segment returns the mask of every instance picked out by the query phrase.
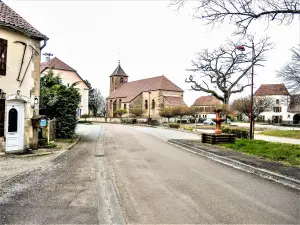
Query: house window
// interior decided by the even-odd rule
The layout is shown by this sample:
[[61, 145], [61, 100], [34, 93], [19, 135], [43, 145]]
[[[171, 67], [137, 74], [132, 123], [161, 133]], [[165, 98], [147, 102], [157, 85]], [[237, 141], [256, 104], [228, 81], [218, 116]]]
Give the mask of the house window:
[[276, 104], [280, 104], [280, 100], [278, 99], [276, 99]]
[[145, 100], [145, 108], [147, 111], [148, 107], [148, 100]]
[[124, 108], [126, 111], [127, 107], [127, 104], [124, 104]]
[[276, 112], [281, 112], [281, 107], [273, 107], [273, 111]]
[[154, 109], [155, 109], [155, 100], [153, 98], [152, 103], [152, 104], [151, 108]]
[[5, 101], [4, 99], [0, 99], [0, 137], [3, 137], [4, 135], [4, 124], [5, 108]]
[[291, 116], [292, 115], [288, 114], [287, 118], [291, 118]]
[[119, 109], [121, 109], [121, 105], [122, 101], [123, 100], [119, 99]]
[[204, 107], [200, 107], [200, 111], [199, 109], [200, 112], [204, 112]]
[[0, 75], [4, 76], [6, 75], [7, 61], [7, 40], [3, 39], [0, 38]]
[[11, 108], [9, 111], [8, 120], [8, 132], [17, 132], [18, 128], [18, 113], [16, 109], [15, 108]]

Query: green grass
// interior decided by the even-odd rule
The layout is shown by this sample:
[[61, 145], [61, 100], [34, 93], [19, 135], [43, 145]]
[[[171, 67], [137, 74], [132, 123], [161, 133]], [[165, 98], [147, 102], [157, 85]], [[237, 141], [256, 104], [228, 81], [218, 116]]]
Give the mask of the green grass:
[[287, 165], [300, 166], [300, 145], [296, 145], [280, 143], [268, 142], [260, 140], [237, 139], [234, 144], [218, 144], [221, 146], [235, 150], [240, 152], [259, 157], [273, 161], [281, 162]]
[[76, 138], [70, 138], [68, 139], [56, 139], [55, 142], [69, 143], [74, 143], [76, 140]]
[[289, 138], [300, 139], [300, 130], [266, 130], [268, 131], [264, 131], [259, 134], [261, 134], [269, 136], [284, 137]]

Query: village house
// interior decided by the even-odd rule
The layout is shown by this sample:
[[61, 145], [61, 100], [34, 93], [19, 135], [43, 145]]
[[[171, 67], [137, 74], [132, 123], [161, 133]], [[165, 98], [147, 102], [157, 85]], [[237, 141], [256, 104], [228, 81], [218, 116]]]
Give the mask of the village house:
[[0, 152], [12, 152], [21, 151], [25, 149], [37, 149], [38, 145], [38, 127], [39, 121], [38, 117], [39, 113], [39, 87], [40, 53], [42, 48], [45, 47], [48, 38], [32, 26], [19, 15], [4, 3], [0, 1]]
[[163, 109], [169, 107], [182, 106], [186, 106], [183, 100], [183, 90], [177, 86], [163, 75], [161, 76], [154, 77], [128, 82], [128, 76], [121, 67], [120, 62], [119, 64], [112, 74], [110, 76], [110, 93], [107, 99], [107, 115], [112, 118], [114, 113], [117, 109], [127, 109], [130, 114], [130, 109], [137, 108], [145, 111], [144, 116], [152, 118], [159, 118], [159, 112]]
[[254, 96], [260, 97], [264, 97], [273, 99], [273, 105], [270, 110], [264, 112], [258, 117], [258, 121], [268, 121], [274, 123], [278, 123], [283, 122], [288, 123], [292, 123], [295, 118], [295, 114], [291, 112], [287, 111], [290, 104], [290, 95], [287, 89], [284, 84], [262, 84], [257, 90], [254, 94]]
[[212, 107], [218, 105], [222, 104], [222, 101], [221, 101], [214, 96], [202, 96], [195, 100], [195, 101], [192, 106], [199, 107], [199, 111], [198, 118], [201, 119], [214, 118], [216, 117], [214, 112], [212, 111]]
[[41, 64], [40, 69], [41, 76], [48, 73], [50, 69], [51, 70], [52, 70], [54, 75], [58, 75], [62, 80], [62, 83], [68, 87], [74, 83], [78, 82], [79, 83], [75, 86], [77, 87], [81, 95], [81, 100], [77, 113], [78, 116], [89, 113], [89, 107], [88, 103], [89, 93], [89, 88], [85, 82], [77, 72], [77, 71], [56, 57], [50, 59], [50, 56], [46, 56], [46, 61]]
[[298, 94], [294, 94], [296, 95], [291, 95], [288, 109], [288, 113], [292, 113], [294, 115], [293, 118], [293, 124], [299, 124], [300, 122], [300, 95]]

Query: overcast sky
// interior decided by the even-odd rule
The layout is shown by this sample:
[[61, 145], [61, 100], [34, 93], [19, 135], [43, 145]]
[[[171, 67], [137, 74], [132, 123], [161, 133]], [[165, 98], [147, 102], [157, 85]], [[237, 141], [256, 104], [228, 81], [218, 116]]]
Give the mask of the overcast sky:
[[[183, 82], [190, 73], [185, 71], [190, 65], [195, 53], [205, 48], [213, 49], [222, 44], [232, 33], [233, 27], [225, 24], [213, 30], [196, 19], [193, 19], [191, 7], [195, 2], [178, 12], [173, 8], [168, 6], [170, 1], [141, 0], [123, 1], [103, 1], [11, 1], [3, 0], [12, 8], [36, 28], [50, 38], [44, 52], [50, 52], [76, 70], [83, 79], [88, 79], [94, 87], [99, 88], [102, 94], [107, 98], [109, 89], [109, 81], [108, 77], [116, 67], [119, 59], [124, 70], [129, 76], [129, 81], [156, 76], [164, 75], [171, 80], [185, 91], [184, 99], [188, 105], [192, 104], [197, 97], [207, 94], [201, 92], [190, 91], [190, 85]], [[288, 26], [280, 26], [276, 23], [270, 24], [268, 29], [266, 24], [256, 23], [252, 28], [258, 35], [268, 35], [276, 45], [274, 50], [270, 51], [264, 68], [256, 70], [255, 83], [255, 88], [264, 83], [281, 83], [276, 77], [276, 72], [290, 57], [290, 48], [300, 43], [300, 18]], [[250, 91], [246, 90], [244, 95]]]

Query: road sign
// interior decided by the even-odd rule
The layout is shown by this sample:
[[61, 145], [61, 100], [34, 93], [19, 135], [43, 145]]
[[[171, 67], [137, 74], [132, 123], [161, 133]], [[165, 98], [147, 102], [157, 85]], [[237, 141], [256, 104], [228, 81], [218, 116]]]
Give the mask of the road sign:
[[41, 127], [45, 127], [47, 124], [47, 120], [45, 119], [41, 119], [40, 121], [40, 125]]

